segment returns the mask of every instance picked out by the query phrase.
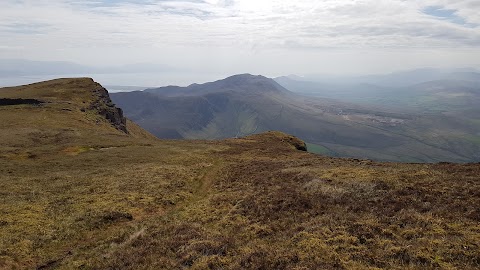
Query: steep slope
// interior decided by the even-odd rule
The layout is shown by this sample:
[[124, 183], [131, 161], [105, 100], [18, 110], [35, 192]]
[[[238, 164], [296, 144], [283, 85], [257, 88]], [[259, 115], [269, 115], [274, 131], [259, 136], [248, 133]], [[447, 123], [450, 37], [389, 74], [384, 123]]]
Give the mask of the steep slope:
[[379, 163], [366, 160], [330, 158], [307, 153], [301, 140], [281, 132], [270, 132], [237, 139], [218, 141], [178, 141], [156, 140], [127, 121], [127, 135], [95, 110], [86, 112], [80, 110], [97, 99], [94, 90], [100, 86], [89, 79], [68, 79], [8, 89], [0, 89], [1, 96], [17, 100], [37, 100], [45, 102], [1, 106], [0, 115], [6, 124], [1, 126], [0, 175], [0, 269], [336, 269], [426, 269], [443, 268], [476, 269], [480, 267], [480, 234], [478, 227], [480, 220], [480, 164], [411, 164]]
[[[24, 103], [24, 104], [48, 106], [60, 108], [62, 106], [61, 110], [68, 112], [78, 112], [78, 110], [85, 113], [95, 113], [105, 118], [112, 126], [121, 131], [128, 133], [126, 126], [126, 120], [123, 116], [123, 111], [113, 105], [106, 89], [88, 78], [82, 79], [60, 79], [18, 87], [2, 88], [0, 94], [0, 98], [4, 101], [4, 105], [21, 105], [23, 102], [7, 104], [8, 100], [22, 100], [22, 98], [27, 96], [33, 98], [29, 100], [36, 100], [36, 102]], [[84, 104], [79, 109], [76, 103], [80, 103]], [[56, 92], [52, 93], [51, 88], [55, 88]], [[12, 99], [9, 97], [16, 97]]]
[[[34, 157], [48, 150], [76, 152], [91, 148], [99, 147], [104, 144], [111, 145], [111, 138], [118, 138], [118, 144], [128, 143], [137, 138], [153, 139], [153, 136], [125, 118], [122, 110], [114, 106], [106, 90], [99, 84], [88, 78], [78, 79], [60, 79], [16, 87], [0, 88], [0, 119], [2, 123], [0, 137], [2, 144], [0, 148], [3, 156]], [[44, 145], [48, 145], [45, 149], [41, 149]]]
[[[211, 138], [223, 138], [248, 135], [254, 133], [258, 130], [268, 130], [261, 121], [265, 118], [257, 116], [259, 112], [268, 118], [277, 118], [281, 112], [283, 106], [281, 101], [275, 100], [288, 97], [291, 93], [273, 81], [262, 76], [255, 76], [244, 74], [230, 77], [226, 79], [200, 85], [195, 84], [185, 88], [171, 86], [128, 93], [115, 93], [111, 97], [129, 113], [129, 117], [159, 137], [164, 138]], [[263, 108], [260, 112], [257, 108]]]
[[[289, 91], [271, 79], [261, 76], [243, 74], [210, 83], [185, 87], [167, 87], [127, 93], [114, 93], [111, 98], [124, 109], [127, 116], [159, 138], [216, 139], [239, 137], [271, 130], [277, 130], [295, 135], [316, 147], [321, 147], [325, 153], [336, 156], [365, 157], [379, 160], [396, 161], [451, 161], [464, 162], [480, 160], [480, 145], [467, 139], [451, 135], [459, 130], [454, 116], [431, 117], [415, 113], [392, 112], [376, 107], [366, 107], [333, 100], [300, 96]], [[437, 127], [427, 123], [445, 123]]]

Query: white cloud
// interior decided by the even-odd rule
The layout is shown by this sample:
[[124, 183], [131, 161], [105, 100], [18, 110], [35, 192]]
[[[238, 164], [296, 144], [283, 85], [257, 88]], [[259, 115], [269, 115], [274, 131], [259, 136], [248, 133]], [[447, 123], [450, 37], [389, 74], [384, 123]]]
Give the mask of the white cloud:
[[[479, 1], [429, 0], [425, 1], [407, 0], [328, 0], [322, 1], [300, 0], [191, 0], [175, 1], [171, 0], [155, 1], [80, 1], [40, 0], [7, 1], [0, 11], [0, 37], [3, 43], [0, 49], [0, 58], [20, 58], [70, 60], [84, 63], [109, 64], [154, 61], [191, 68], [215, 69], [211, 64], [234, 71], [242, 69], [255, 69], [251, 72], [298, 72], [279, 67], [278, 59], [290, 61], [283, 65], [295, 67], [302, 72], [312, 69], [321, 71], [329, 68], [314, 62], [335, 54], [340, 64], [335, 63], [336, 71], [349, 70], [352, 66], [364, 66], [371, 69], [383, 69], [388, 62], [401, 61], [407, 69], [404, 57], [410, 55], [424, 59], [424, 65], [480, 65], [477, 60], [465, 56], [480, 51], [480, 28]], [[422, 9], [429, 6], [437, 6], [451, 9], [470, 25], [460, 25], [423, 14]], [[382, 55], [382, 59], [375, 59], [354, 65], [348, 59], [364, 59], [354, 55], [358, 54]], [[435, 53], [436, 57], [445, 58], [432, 61], [432, 57], [427, 55], [422, 58], [421, 54], [442, 51], [445, 55]], [[23, 26], [23, 34], [20, 28], [16, 33], [14, 25]], [[7, 48], [20, 48], [24, 49], [13, 51]]]

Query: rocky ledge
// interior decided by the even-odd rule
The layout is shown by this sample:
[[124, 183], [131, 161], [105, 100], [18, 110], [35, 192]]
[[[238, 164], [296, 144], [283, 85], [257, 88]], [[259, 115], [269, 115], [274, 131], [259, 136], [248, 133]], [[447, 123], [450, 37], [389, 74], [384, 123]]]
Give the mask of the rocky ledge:
[[126, 119], [123, 115], [123, 111], [119, 108], [114, 105], [106, 89], [102, 87], [100, 87], [94, 90], [93, 89], [94, 100], [89, 107], [90, 110], [96, 110], [99, 114], [103, 116], [117, 129], [126, 133], [128, 133], [126, 126]]

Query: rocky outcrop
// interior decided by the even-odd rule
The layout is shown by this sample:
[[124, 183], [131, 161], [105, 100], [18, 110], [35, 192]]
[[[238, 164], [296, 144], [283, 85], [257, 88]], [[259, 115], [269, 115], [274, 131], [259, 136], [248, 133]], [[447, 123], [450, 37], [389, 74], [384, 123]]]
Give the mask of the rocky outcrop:
[[126, 133], [128, 133], [126, 126], [126, 119], [123, 115], [122, 109], [116, 107], [111, 100], [107, 90], [102, 87], [100, 87], [94, 90], [93, 89], [94, 100], [91, 104], [89, 108], [91, 110], [96, 110], [99, 114], [103, 116], [117, 129]]
[[307, 147], [305, 142], [301, 140], [296, 137], [292, 136], [288, 136], [285, 140], [287, 142], [291, 145], [295, 147], [298, 150], [303, 151], [307, 151]]
[[282, 132], [276, 131], [271, 131], [263, 133], [248, 136], [244, 138], [253, 139], [271, 145], [271, 146], [278, 145], [280, 142], [285, 145], [288, 145], [289, 148], [293, 148], [300, 151], [307, 151], [307, 147], [305, 142], [296, 137]]

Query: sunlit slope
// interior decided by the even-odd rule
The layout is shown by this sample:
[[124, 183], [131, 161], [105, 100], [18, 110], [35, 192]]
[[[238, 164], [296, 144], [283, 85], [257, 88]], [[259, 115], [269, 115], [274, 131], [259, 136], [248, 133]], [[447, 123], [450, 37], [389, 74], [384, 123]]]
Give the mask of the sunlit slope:
[[[0, 98], [5, 104], [12, 100], [19, 105], [0, 105], [0, 120], [2, 124], [0, 128], [0, 135], [2, 155], [13, 156], [36, 155], [38, 151], [77, 151], [73, 149], [104, 147], [112, 144], [119, 145], [128, 144], [136, 138], [154, 139], [151, 135], [123, 117], [122, 111], [113, 105], [105, 89], [91, 79], [85, 78], [77, 79], [60, 79], [23, 86], [0, 89]], [[34, 100], [33, 104], [22, 104], [29, 100]]]

